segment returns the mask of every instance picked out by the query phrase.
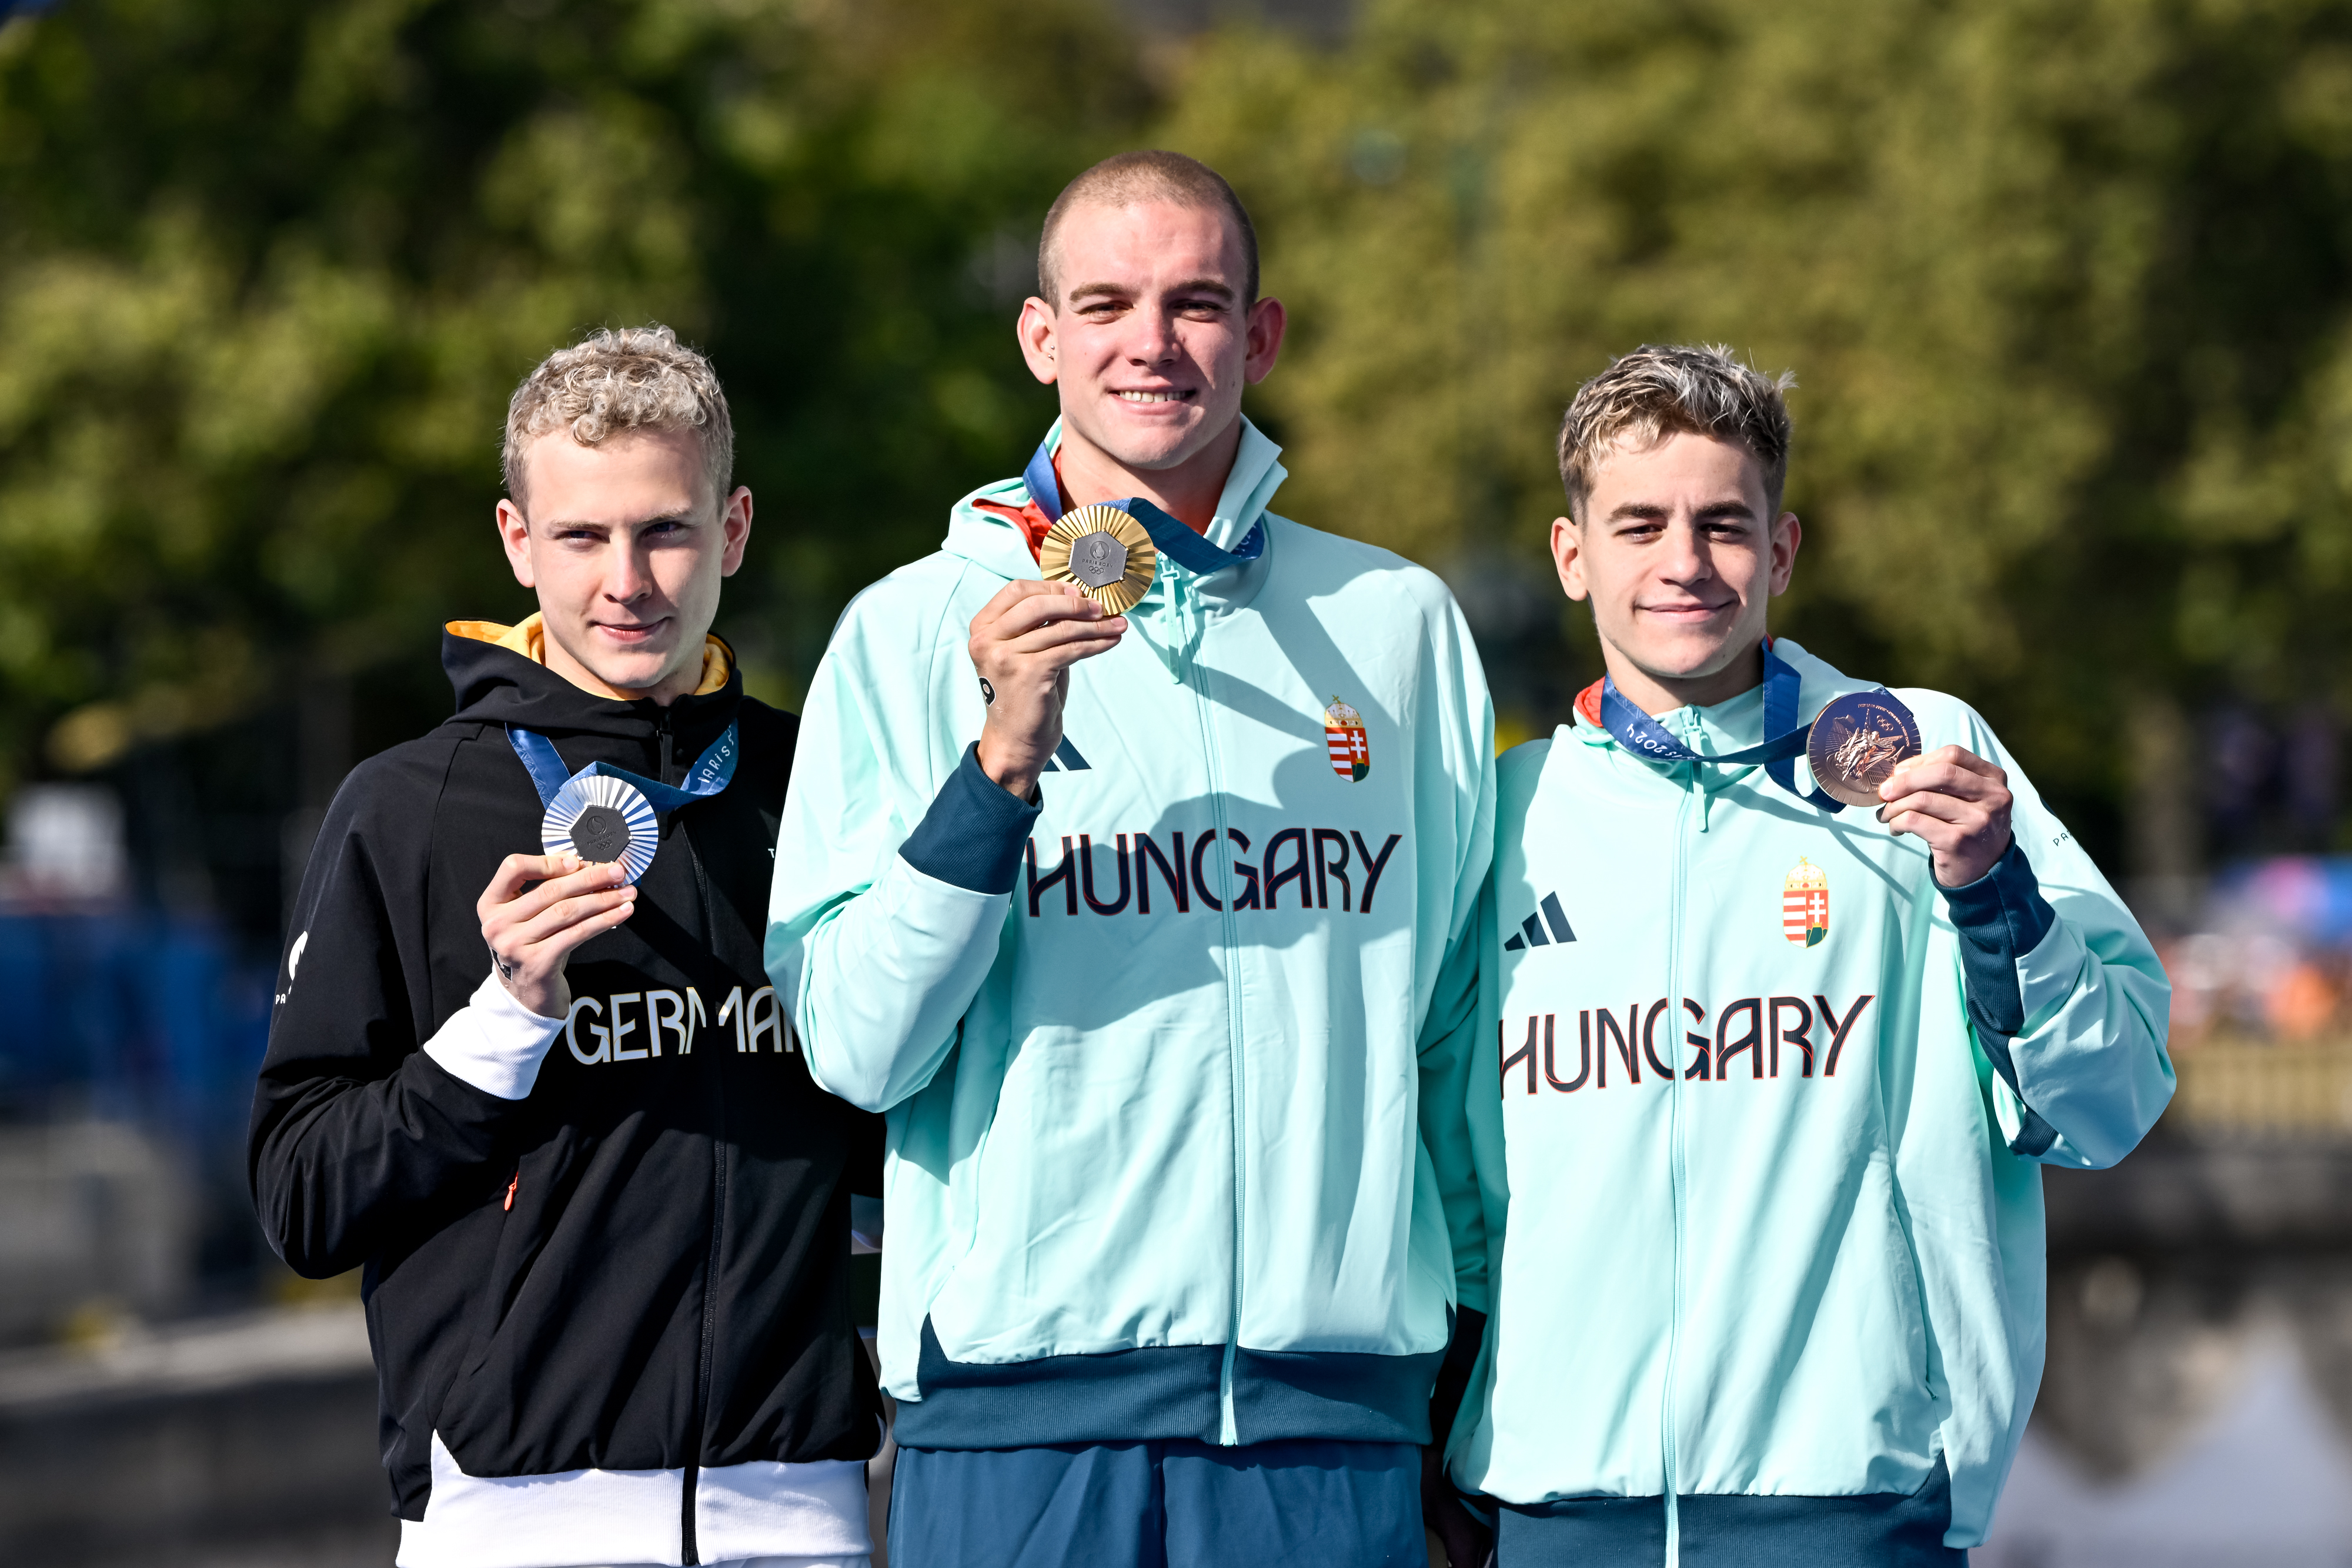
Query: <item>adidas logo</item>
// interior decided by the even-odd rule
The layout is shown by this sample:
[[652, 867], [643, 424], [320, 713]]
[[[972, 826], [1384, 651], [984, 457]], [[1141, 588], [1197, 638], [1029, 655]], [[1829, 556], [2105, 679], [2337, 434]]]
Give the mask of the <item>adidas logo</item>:
[[1564, 944], [1577, 940], [1556, 894], [1547, 894], [1539, 903], [1540, 922], [1538, 915], [1529, 915], [1523, 923], [1520, 935], [1512, 936], [1503, 945], [1506, 951], [1519, 951], [1556, 943]]
[[1076, 748], [1066, 735], [1042, 771], [1071, 771], [1090, 770], [1090, 765]]

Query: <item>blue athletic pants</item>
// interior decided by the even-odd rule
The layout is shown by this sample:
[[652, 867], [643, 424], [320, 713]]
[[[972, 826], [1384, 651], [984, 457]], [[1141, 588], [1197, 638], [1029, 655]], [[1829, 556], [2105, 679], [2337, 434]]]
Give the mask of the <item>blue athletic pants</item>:
[[893, 1568], [1423, 1568], [1419, 1448], [1410, 1444], [1305, 1439], [1223, 1448], [1189, 1438], [974, 1451], [901, 1448], [894, 1469], [888, 1549]]

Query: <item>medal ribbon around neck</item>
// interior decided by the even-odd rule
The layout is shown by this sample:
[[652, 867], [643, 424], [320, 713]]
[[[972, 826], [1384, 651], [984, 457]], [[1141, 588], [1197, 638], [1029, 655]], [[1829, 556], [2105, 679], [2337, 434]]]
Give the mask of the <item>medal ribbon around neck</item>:
[[[1764, 644], [1764, 727], [1768, 738], [1759, 745], [1713, 756], [1693, 750], [1620, 693], [1612, 677], [1604, 679], [1601, 706], [1604, 727], [1626, 749], [1664, 762], [1695, 761], [1727, 767], [1762, 763], [1772, 780], [1802, 801], [1835, 815], [1845, 806], [1824, 792], [1804, 790], [1796, 784], [1792, 759], [1806, 752], [1814, 724], [1796, 722], [1801, 684], [1799, 673], [1773, 652], [1769, 639]], [[1878, 696], [1901, 709], [1882, 688]]]
[[698, 758], [680, 785], [664, 784], [599, 761], [569, 774], [554, 746], [545, 736], [519, 727], [508, 726], [507, 737], [530, 775], [545, 808], [541, 827], [542, 845], [548, 854], [577, 853], [583, 861], [621, 864], [627, 883], [635, 883], [649, 867], [658, 846], [658, 814], [722, 791], [731, 780], [739, 757], [739, 727], [731, 720], [723, 734]]
[[[1156, 558], [1165, 556], [1199, 576], [1258, 559], [1266, 545], [1263, 522], [1256, 523], [1234, 550], [1226, 551], [1148, 500], [1131, 497], [1073, 508], [1065, 517], [1050, 436], [1036, 450], [1022, 476], [1031, 501], [1054, 526], [1039, 551], [1041, 570], [1049, 580], [1074, 581], [1107, 608], [1123, 614], [1143, 597], [1156, 575]], [[1086, 559], [1081, 539], [1094, 533], [1112, 534], [1129, 553], [1118, 574], [1109, 578]], [[1117, 514], [1132, 520], [1123, 528]], [[1139, 531], [1145, 538], [1137, 540], [1130, 530]]]

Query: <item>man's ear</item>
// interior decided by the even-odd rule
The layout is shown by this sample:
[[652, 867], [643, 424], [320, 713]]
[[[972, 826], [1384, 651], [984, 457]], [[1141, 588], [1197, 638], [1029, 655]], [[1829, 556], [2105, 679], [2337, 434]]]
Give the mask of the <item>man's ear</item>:
[[530, 559], [529, 525], [520, 507], [511, 498], [500, 499], [496, 508], [496, 524], [503, 549], [518, 582], [528, 589], [537, 587]]
[[1042, 384], [1054, 384], [1057, 379], [1056, 337], [1057, 319], [1054, 307], [1042, 298], [1032, 296], [1024, 302], [1016, 325], [1016, 335], [1025, 361], [1033, 376]]
[[1792, 577], [1793, 566], [1801, 540], [1801, 525], [1796, 514], [1784, 511], [1776, 520], [1772, 528], [1769, 590], [1770, 596], [1780, 596], [1787, 591]]
[[1551, 550], [1559, 580], [1568, 598], [1580, 601], [1588, 598], [1590, 591], [1584, 572], [1581, 528], [1569, 517], [1559, 517], [1553, 521], [1550, 539]]
[[746, 487], [739, 486], [725, 502], [720, 516], [723, 541], [720, 572], [721, 577], [733, 576], [739, 569], [745, 555], [753, 516], [753, 494]]
[[1246, 353], [1244, 369], [1246, 383], [1259, 384], [1273, 370], [1286, 329], [1286, 310], [1278, 299], [1265, 296], [1249, 307], [1246, 315]]

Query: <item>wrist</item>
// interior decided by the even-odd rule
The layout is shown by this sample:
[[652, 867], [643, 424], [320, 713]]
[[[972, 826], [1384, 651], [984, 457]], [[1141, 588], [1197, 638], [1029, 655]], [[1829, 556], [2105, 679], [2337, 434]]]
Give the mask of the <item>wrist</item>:
[[525, 977], [517, 966], [511, 969], [494, 956], [493, 977], [514, 1001], [529, 1011], [544, 1019], [561, 1020], [568, 1015], [571, 1000], [566, 978], [560, 973], [549, 978], [534, 981]]
[[1932, 874], [1939, 888], [1948, 891], [1968, 886], [1981, 881], [2004, 856], [2013, 841], [2013, 835], [2004, 834], [1999, 843], [1989, 848], [1976, 847], [1964, 853], [1955, 853], [1948, 857], [1937, 852], [1931, 860]]
[[976, 760], [982, 772], [995, 784], [1021, 801], [1031, 801], [1034, 796], [1045, 757], [1033, 747], [1006, 745], [998, 736], [984, 730], [976, 748]]

